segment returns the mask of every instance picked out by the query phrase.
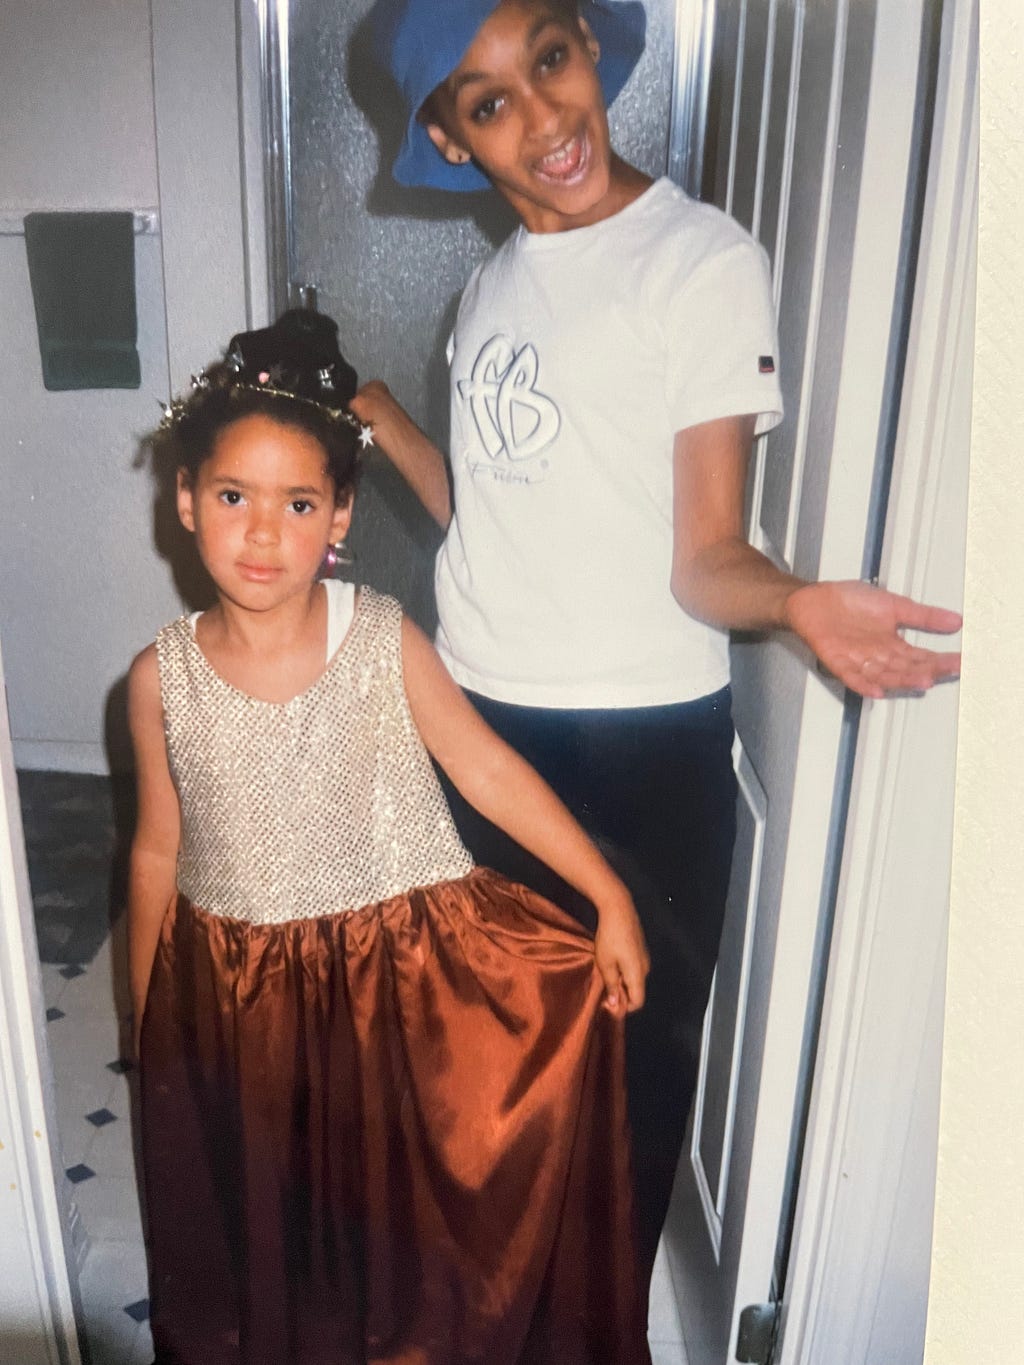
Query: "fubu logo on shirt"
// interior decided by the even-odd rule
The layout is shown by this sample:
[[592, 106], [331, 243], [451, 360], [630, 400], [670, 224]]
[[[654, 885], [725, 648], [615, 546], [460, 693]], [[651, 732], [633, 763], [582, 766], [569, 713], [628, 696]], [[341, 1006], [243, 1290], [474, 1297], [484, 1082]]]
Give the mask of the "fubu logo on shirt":
[[470, 378], [457, 382], [459, 397], [469, 408], [485, 458], [471, 448], [464, 456], [472, 472], [485, 472], [501, 482], [530, 483], [544, 479], [549, 462], [541, 457], [555, 439], [561, 426], [560, 411], [551, 399], [536, 388], [540, 362], [535, 347], [528, 342], [517, 351], [510, 339], [498, 333], [483, 345], [473, 365]]

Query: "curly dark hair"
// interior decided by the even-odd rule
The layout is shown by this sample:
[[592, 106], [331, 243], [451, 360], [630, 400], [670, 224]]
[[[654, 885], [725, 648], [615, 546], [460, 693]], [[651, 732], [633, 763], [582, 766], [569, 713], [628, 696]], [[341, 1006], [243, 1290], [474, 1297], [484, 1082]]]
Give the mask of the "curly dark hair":
[[336, 501], [343, 504], [354, 491], [359, 469], [359, 426], [346, 411], [357, 386], [356, 374], [338, 350], [336, 325], [330, 318], [305, 310], [289, 310], [272, 327], [233, 336], [224, 359], [208, 367], [193, 383], [192, 392], [171, 404], [171, 415], [146, 441], [156, 467], [182, 469], [193, 482], [225, 428], [250, 415], [264, 415], [283, 426], [310, 434], [324, 450], [327, 474], [334, 484]]

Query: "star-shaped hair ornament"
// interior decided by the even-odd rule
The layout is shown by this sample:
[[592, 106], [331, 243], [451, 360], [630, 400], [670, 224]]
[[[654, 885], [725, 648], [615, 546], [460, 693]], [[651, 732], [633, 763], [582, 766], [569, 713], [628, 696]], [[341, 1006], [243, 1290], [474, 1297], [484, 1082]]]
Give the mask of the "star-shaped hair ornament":
[[362, 451], [374, 445], [373, 426], [363, 422], [353, 413], [347, 409], [324, 409], [333, 420], [351, 427], [356, 433]]
[[187, 399], [180, 397], [172, 397], [169, 403], [158, 398], [157, 403], [161, 410], [162, 416], [158, 426], [158, 430], [165, 431], [173, 429], [187, 408]]

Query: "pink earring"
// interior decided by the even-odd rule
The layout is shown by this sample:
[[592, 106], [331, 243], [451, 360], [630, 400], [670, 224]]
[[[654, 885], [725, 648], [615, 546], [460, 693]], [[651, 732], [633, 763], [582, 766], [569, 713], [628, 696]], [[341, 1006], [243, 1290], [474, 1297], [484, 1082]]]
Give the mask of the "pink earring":
[[351, 550], [346, 544], [344, 540], [339, 541], [328, 545], [325, 553], [322, 576], [327, 577], [333, 577], [337, 569], [352, 566], [355, 558]]

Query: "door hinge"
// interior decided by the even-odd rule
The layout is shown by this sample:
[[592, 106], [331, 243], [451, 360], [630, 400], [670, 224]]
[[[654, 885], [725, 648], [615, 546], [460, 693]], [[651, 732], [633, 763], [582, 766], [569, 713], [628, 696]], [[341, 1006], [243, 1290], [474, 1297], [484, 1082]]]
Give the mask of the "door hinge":
[[780, 1316], [780, 1305], [776, 1303], [750, 1305], [743, 1309], [740, 1316], [735, 1355], [735, 1359], [748, 1365], [770, 1365], [776, 1343]]

